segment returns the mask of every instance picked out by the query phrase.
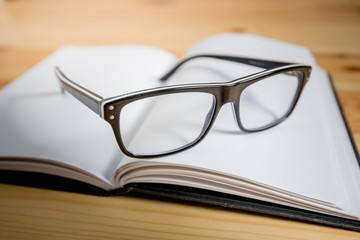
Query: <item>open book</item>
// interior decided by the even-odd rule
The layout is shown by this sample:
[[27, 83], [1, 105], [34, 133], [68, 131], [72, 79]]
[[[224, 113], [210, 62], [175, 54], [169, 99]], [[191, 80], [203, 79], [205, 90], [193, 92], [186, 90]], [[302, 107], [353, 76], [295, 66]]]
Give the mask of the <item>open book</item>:
[[[292, 115], [284, 122], [270, 129], [254, 133], [242, 133], [235, 124], [230, 105], [223, 108], [210, 132], [202, 142], [187, 151], [165, 157], [146, 159], [134, 159], [124, 155], [120, 150], [109, 124], [68, 94], [62, 94], [59, 83], [54, 73], [54, 67], [59, 66], [66, 76], [102, 96], [109, 97], [164, 85], [158, 80], [179, 61], [174, 55], [161, 49], [138, 45], [86, 47], [82, 46], [65, 46], [31, 69], [0, 91], [0, 172], [19, 171], [45, 173], [79, 181], [98, 187], [108, 192], [127, 193], [131, 191], [250, 210], [348, 228], [360, 230], [360, 170], [356, 152], [342, 115], [327, 72], [320, 68], [307, 48], [247, 34], [220, 34], [205, 39], [192, 46], [186, 54], [186, 57], [203, 54], [228, 55], [307, 64], [313, 66], [312, 74]], [[179, 84], [193, 82], [227, 81], [260, 71], [257, 67], [236, 65], [225, 62], [217, 62], [206, 59], [179, 69], [166, 84]], [[217, 69], [225, 74], [215, 74], [207, 69]], [[130, 120], [139, 123], [137, 116], [130, 116]], [[136, 133], [136, 126], [132, 134]]]

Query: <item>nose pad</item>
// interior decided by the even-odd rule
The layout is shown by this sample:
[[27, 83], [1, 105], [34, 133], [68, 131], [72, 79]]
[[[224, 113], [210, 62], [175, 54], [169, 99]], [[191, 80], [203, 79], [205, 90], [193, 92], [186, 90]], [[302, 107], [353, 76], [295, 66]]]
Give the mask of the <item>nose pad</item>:
[[205, 123], [208, 123], [210, 119], [211, 115], [212, 117], [213, 111], [214, 108], [212, 107], [207, 114], [205, 119]]
[[242, 128], [240, 120], [240, 112], [238, 103], [234, 101], [231, 102], [232, 107], [232, 111], [235, 123], [237, 124], [240, 130], [242, 130]]
[[215, 108], [214, 104], [210, 109], [208, 113], [206, 114], [202, 130], [203, 133], [207, 127], [208, 129], [209, 123], [210, 125], [210, 120], [214, 113], [214, 106]]

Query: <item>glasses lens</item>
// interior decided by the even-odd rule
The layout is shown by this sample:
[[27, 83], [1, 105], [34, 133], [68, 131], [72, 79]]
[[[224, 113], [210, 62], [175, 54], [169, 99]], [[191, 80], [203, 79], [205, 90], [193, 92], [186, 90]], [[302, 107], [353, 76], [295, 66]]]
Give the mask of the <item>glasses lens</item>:
[[291, 109], [293, 105], [296, 96], [299, 83], [299, 77], [302, 78], [303, 74], [299, 71], [293, 71], [285, 73], [278, 74], [259, 81], [252, 84], [245, 88], [241, 95], [239, 107], [240, 111], [240, 120], [243, 127], [247, 130], [251, 131], [260, 130], [271, 126], [277, 123], [285, 117]]
[[[208, 125], [213, 114], [215, 98], [212, 94], [197, 92], [189, 92], [185, 93], [176, 93], [157, 96], [141, 99], [128, 104], [120, 111], [120, 133], [124, 144], [127, 150], [135, 155], [155, 155], [175, 151], [195, 142]], [[139, 116], [134, 122], [130, 119], [135, 115]]]

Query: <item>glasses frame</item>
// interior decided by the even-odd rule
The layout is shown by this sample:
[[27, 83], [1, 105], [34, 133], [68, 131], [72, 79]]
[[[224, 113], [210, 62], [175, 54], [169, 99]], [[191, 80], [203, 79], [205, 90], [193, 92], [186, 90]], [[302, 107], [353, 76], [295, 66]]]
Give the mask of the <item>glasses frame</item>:
[[[229, 56], [215, 55], [198, 55], [183, 60], [160, 79], [161, 81], [165, 81], [171, 77], [182, 65], [191, 60], [198, 58], [211, 58], [230, 61], [260, 67], [266, 70], [226, 82], [186, 84], [160, 87], [142, 90], [109, 98], [104, 98], [74, 82], [65, 76], [59, 68], [55, 66], [55, 73], [61, 84], [62, 90], [68, 92], [90, 109], [96, 113], [111, 125], [117, 142], [122, 152], [126, 155], [135, 158], [148, 158], [166, 156], [186, 150], [196, 145], [204, 139], [210, 130], [222, 106], [229, 102], [232, 103], [233, 109], [235, 111], [236, 121], [242, 132], [256, 132], [268, 129], [284, 121], [293, 111], [305, 85], [309, 79], [311, 71], [311, 66], [302, 64], [281, 62]], [[127, 150], [120, 134], [120, 113], [123, 107], [131, 102], [150, 97], [185, 92], [199, 92], [211, 94], [214, 96], [213, 112], [198, 138], [183, 147], [156, 154], [146, 155], [141, 155], [135, 154]], [[302, 76], [297, 76], [299, 83], [295, 95], [287, 112], [283, 117], [272, 123], [261, 128], [249, 130], [243, 127], [241, 122], [239, 104], [241, 95], [245, 88], [255, 83], [272, 76], [293, 71], [298, 71], [302, 72]]]

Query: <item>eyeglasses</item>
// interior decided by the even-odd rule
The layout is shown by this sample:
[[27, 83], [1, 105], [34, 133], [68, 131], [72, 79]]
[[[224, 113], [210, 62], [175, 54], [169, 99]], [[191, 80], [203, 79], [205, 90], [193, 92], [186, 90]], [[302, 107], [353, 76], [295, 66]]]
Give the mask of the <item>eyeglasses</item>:
[[237, 126], [244, 132], [257, 132], [273, 127], [286, 119], [292, 112], [311, 73], [311, 67], [306, 65], [219, 55], [197, 55], [184, 60], [168, 72], [161, 80], [165, 81], [171, 76], [184, 64], [194, 59], [203, 58], [209, 58], [234, 62], [263, 68], [263, 71], [226, 82], [187, 84], [168, 86], [139, 91], [105, 99], [69, 79], [56, 67], [55, 72], [62, 85], [62, 89], [67, 91], [110, 124], [114, 132], [118, 145], [124, 154], [136, 158], [146, 158], [163, 156], [176, 153], [193, 147], [203, 139], [209, 131], [222, 106], [227, 103], [231, 104]]

